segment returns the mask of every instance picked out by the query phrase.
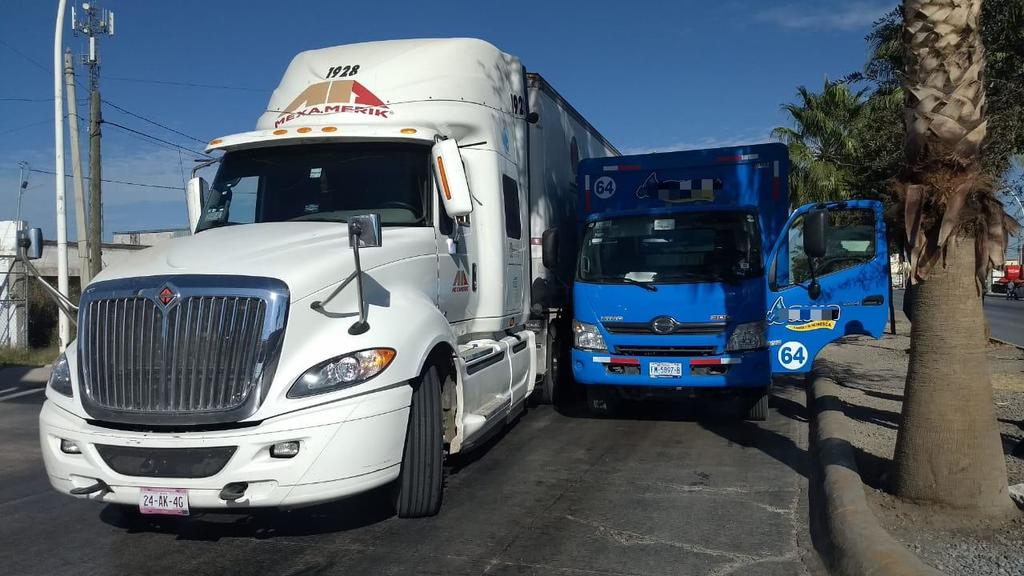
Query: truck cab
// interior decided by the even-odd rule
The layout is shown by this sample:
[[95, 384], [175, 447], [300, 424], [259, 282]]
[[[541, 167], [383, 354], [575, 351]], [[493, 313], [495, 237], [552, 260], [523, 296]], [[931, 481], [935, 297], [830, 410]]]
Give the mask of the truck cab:
[[[588, 405], [594, 412], [608, 413], [622, 397], [669, 396], [702, 391], [722, 391], [744, 398], [746, 414], [753, 419], [765, 419], [772, 373], [809, 371], [815, 354], [830, 341], [848, 334], [880, 335], [885, 323], [888, 288], [885, 230], [879, 203], [862, 201], [804, 206], [789, 215], [787, 190], [788, 152], [782, 144], [761, 145], [588, 160], [582, 164], [579, 182], [581, 239], [575, 275], [572, 366], [574, 377], [587, 389]], [[817, 227], [809, 236], [804, 226], [809, 222]]]
[[516, 417], [544, 371], [544, 345], [526, 323], [551, 309], [533, 307], [531, 242], [555, 218], [534, 208], [574, 197], [570, 141], [584, 157], [605, 155], [615, 150], [537, 75], [526, 74], [519, 59], [475, 38], [371, 42], [302, 52], [293, 59], [253, 131], [215, 138], [206, 150], [220, 155], [212, 183], [194, 176], [186, 193], [192, 235], [163, 243], [102, 272], [82, 293], [78, 338], [56, 364], [40, 419], [40, 437], [50, 482], [58, 490], [82, 498], [136, 507], [143, 513], [188, 515], [191, 508], [241, 508], [314, 504], [393, 484], [396, 512], [403, 517], [432, 516], [442, 504], [443, 457], [467, 450]]

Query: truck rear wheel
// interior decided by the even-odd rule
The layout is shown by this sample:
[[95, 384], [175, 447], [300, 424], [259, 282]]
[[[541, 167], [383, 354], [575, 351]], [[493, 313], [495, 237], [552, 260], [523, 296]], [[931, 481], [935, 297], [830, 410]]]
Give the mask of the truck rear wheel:
[[546, 333], [546, 346], [545, 350], [546, 358], [546, 371], [542, 382], [541, 401], [544, 404], [555, 404], [561, 392], [559, 388], [561, 379], [560, 351], [555, 347], [559, 344], [555, 336], [555, 329], [553, 323], [548, 326]]
[[744, 412], [744, 419], [752, 421], [767, 421], [769, 412], [768, 407], [770, 392], [770, 387], [766, 387], [750, 395], [747, 400]]
[[402, 518], [412, 518], [432, 516], [438, 513], [442, 501], [443, 483], [443, 438], [440, 382], [436, 367], [431, 366], [424, 371], [417, 382], [413, 382], [413, 392], [400, 475], [397, 481], [397, 491], [395, 499], [396, 514]]

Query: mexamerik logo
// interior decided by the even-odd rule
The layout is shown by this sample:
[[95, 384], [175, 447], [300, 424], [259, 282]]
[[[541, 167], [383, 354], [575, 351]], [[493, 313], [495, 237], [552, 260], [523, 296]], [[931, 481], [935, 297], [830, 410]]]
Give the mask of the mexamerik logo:
[[390, 111], [385, 103], [359, 82], [354, 80], [338, 80], [321, 82], [307, 86], [281, 113], [275, 123], [275, 128], [302, 116], [337, 113], [358, 113], [378, 117], [387, 118]]

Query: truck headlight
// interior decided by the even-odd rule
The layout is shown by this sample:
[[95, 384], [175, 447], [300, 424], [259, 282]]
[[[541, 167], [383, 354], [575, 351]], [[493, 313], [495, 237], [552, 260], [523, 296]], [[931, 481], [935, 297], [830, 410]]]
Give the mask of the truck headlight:
[[732, 333], [727, 343], [726, 350], [728, 352], [762, 349], [767, 347], [766, 328], [766, 323], [762, 321], [739, 324]]
[[607, 346], [604, 339], [596, 325], [581, 322], [573, 320], [574, 346], [578, 349], [602, 352], [607, 350]]
[[368, 381], [385, 370], [392, 362], [396, 354], [395, 350], [387, 348], [365, 350], [343, 355], [321, 363], [307, 370], [292, 386], [287, 394], [287, 398], [298, 398], [333, 391]]
[[68, 397], [72, 397], [73, 395], [70, 368], [65, 354], [63, 352], [54, 363], [47, 385], [56, 392]]

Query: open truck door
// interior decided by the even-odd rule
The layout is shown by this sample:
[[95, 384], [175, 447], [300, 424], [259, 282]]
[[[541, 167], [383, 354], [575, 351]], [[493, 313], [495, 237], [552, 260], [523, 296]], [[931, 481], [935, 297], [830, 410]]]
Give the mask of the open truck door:
[[828, 344], [846, 335], [863, 334], [880, 338], [888, 318], [889, 264], [882, 206], [879, 202], [860, 200], [806, 205], [792, 214], [770, 253], [767, 263], [768, 294], [767, 329], [773, 373], [804, 373], [809, 371], [818, 352]]

